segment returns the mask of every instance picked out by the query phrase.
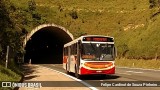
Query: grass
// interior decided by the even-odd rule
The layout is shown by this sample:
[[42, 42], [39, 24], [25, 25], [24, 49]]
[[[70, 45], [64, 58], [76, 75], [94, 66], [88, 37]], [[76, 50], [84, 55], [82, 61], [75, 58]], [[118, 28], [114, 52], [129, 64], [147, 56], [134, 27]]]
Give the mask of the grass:
[[138, 59], [140, 60], [134, 59], [126, 59], [122, 58], [120, 59], [116, 59], [115, 63], [116, 61], [115, 65], [116, 63], [116, 66], [124, 67], [137, 68], [150, 69], [160, 69], [160, 60], [148, 60]]
[[[9, 63], [8, 61], [8, 66], [6, 69], [4, 65], [5, 65], [4, 62], [1, 61], [0, 64], [0, 81], [7, 81], [11, 82], [11, 81], [15, 82], [19, 82], [22, 78], [23, 73], [19, 65], [19, 68], [18, 65], [14, 63], [13, 59], [10, 58]], [[4, 88], [0, 87], [0, 90], [9, 90], [13, 89], [13, 87], [9, 88]]]
[[[16, 73], [10, 69], [8, 69], [4, 67], [1, 65], [0, 66], [0, 81], [15, 81], [19, 82], [21, 78], [21, 75], [20, 75]], [[0, 87], [0, 90], [10, 90], [14, 88], [4, 88]]]

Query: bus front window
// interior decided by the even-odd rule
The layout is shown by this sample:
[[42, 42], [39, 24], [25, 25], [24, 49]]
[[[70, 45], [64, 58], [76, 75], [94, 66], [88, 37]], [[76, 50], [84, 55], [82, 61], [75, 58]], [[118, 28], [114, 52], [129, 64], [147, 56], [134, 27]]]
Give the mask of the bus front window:
[[82, 59], [91, 60], [114, 60], [114, 45], [112, 44], [106, 44], [92, 43], [83, 43], [82, 46], [82, 53], [81, 51], [82, 55]]

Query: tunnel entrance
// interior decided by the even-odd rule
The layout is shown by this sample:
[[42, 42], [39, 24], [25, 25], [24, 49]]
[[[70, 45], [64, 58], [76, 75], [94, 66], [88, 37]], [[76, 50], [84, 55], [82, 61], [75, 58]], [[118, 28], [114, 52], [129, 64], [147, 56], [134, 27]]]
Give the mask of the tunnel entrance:
[[27, 41], [25, 46], [25, 50], [26, 52], [24, 58], [24, 62], [27, 63], [28, 63], [31, 58], [31, 63], [34, 64], [61, 64], [63, 60], [63, 45], [66, 43], [70, 41], [72, 41], [73, 38], [63, 30], [61, 30], [63, 29], [58, 27], [52, 26], [46, 26], [48, 27], [44, 27], [38, 30], [33, 34], [30, 37]]

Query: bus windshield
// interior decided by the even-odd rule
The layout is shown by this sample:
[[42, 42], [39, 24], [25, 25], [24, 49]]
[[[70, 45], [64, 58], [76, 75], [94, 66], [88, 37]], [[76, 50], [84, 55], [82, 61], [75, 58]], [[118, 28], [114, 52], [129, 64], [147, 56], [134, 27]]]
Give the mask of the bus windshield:
[[100, 43], [83, 43], [82, 46], [82, 50], [81, 55], [82, 59], [87, 60], [101, 60], [105, 61], [110, 60], [114, 60], [115, 55], [114, 52], [115, 54], [114, 49], [114, 45], [112, 44], [108, 44], [104, 43], [106, 44], [102, 43], [104, 44]]

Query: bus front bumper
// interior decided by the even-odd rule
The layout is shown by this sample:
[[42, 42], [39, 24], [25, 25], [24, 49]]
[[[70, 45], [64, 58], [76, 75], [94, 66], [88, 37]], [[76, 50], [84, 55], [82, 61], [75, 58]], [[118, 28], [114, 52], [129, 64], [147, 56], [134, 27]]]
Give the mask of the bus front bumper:
[[79, 74], [83, 75], [96, 74], [115, 74], [115, 67], [111, 68], [112, 69], [102, 70], [90, 70], [83, 67], [81, 67], [80, 71], [81, 73]]

